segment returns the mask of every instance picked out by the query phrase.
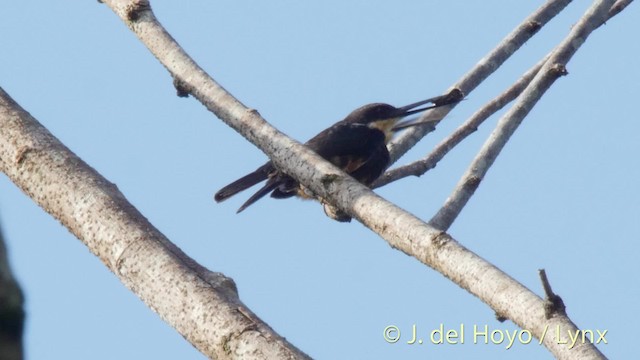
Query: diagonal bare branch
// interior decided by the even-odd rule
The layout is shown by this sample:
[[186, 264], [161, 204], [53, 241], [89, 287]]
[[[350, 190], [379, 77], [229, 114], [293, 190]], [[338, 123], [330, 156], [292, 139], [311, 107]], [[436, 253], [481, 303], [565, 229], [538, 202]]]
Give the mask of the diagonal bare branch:
[[190, 258], [172, 243], [129, 203], [117, 188], [74, 154], [23, 109], [0, 87], [0, 170], [45, 210], [54, 216], [77, 237], [131, 290], [202, 352], [211, 358], [228, 358], [230, 350], [238, 357], [270, 359], [304, 359], [309, 358], [276, 333], [245, 306], [239, 299], [234, 282], [222, 274], [209, 271]]

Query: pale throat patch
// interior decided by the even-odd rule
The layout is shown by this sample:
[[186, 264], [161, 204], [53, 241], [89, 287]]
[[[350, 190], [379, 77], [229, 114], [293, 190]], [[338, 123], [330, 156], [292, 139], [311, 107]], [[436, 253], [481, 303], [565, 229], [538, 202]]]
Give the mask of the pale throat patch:
[[398, 118], [394, 118], [375, 121], [368, 124], [369, 127], [378, 129], [385, 134], [385, 143], [388, 143], [391, 139], [395, 133], [391, 130], [397, 122], [401, 119], [399, 116]]

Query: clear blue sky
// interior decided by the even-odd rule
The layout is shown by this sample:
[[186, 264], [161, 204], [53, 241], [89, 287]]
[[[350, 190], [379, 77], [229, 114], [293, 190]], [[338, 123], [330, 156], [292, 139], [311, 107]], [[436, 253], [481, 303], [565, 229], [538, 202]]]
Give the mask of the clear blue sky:
[[[0, 86], [84, 160], [117, 185], [129, 200], [179, 247], [209, 269], [222, 272], [236, 280], [242, 300], [277, 331], [315, 359], [424, 359], [428, 358], [525, 359], [551, 358], [545, 348], [532, 344], [505, 349], [505, 344], [423, 345], [387, 344], [381, 335], [385, 326], [396, 325], [406, 332], [416, 323], [419, 331], [475, 325], [513, 332], [512, 323], [498, 323], [489, 307], [419, 262], [398, 252], [359, 223], [339, 224], [325, 217], [319, 205], [313, 202], [264, 200], [237, 216], [235, 212], [248, 193], [218, 205], [211, 198], [217, 189], [265, 162], [265, 156], [192, 99], [177, 98], [168, 73], [109, 9], [93, 0], [69, 3], [14, 1], [5, 3], [0, 14]], [[608, 330], [608, 344], [598, 346], [609, 358], [630, 358], [639, 317], [637, 312], [640, 196], [640, 134], [636, 100], [640, 89], [638, 26], [640, 17], [634, 5], [596, 32], [568, 65], [569, 76], [560, 79], [522, 125], [450, 232], [456, 239], [541, 295], [537, 269], [546, 268], [554, 289], [563, 297], [573, 320], [582, 328]], [[541, 2], [490, 2], [383, 1], [265, 2], [154, 1], [152, 5], [161, 22], [204, 69], [243, 102], [291, 136], [304, 141], [362, 104], [379, 101], [402, 105], [439, 94], [456, 81]], [[199, 359], [203, 357], [120, 283], [84, 245], [2, 176], [0, 180], [0, 218], [14, 269], [27, 295], [26, 350], [31, 359]], [[469, 96], [431, 136], [401, 160], [402, 164], [422, 155], [479, 107], [501, 91], [563, 38], [589, 4], [582, 1], [573, 3], [490, 79]], [[380, 194], [426, 220], [439, 208], [494, 124], [496, 116], [427, 175], [403, 180], [379, 190]]]

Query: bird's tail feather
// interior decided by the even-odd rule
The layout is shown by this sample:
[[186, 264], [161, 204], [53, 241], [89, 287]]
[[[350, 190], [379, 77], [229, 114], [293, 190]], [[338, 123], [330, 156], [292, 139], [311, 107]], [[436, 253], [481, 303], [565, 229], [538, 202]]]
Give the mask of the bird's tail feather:
[[281, 182], [275, 179], [270, 179], [266, 184], [253, 195], [238, 209], [236, 213], [240, 213], [241, 212], [261, 198], [281, 185]]
[[225, 200], [244, 190], [249, 188], [267, 179], [270, 174], [274, 169], [270, 162], [259, 168], [255, 171], [246, 175], [239, 179], [227, 185], [218, 191], [214, 196], [215, 202], [220, 202]]

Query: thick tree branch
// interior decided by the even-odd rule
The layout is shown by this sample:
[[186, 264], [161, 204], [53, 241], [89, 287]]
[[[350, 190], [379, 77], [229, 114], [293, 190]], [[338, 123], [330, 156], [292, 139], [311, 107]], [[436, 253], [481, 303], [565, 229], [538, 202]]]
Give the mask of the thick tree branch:
[[510, 138], [526, 116], [545, 93], [558, 78], [567, 74], [566, 65], [592, 31], [599, 27], [607, 19], [614, 0], [597, 1], [573, 27], [570, 33], [552, 52], [540, 71], [523, 92], [513, 106], [499, 121], [495, 129], [489, 137], [443, 206], [429, 222], [432, 226], [444, 230], [448, 229], [471, 197], [495, 160]]
[[248, 309], [239, 299], [234, 282], [221, 274], [208, 271], [186, 255], [148, 222], [125, 198], [114, 185], [104, 178], [69, 150], [16, 103], [0, 87], [0, 170], [46, 211], [56, 218], [87, 246], [121, 281], [203, 353], [212, 358], [277, 359], [303, 359], [308, 357], [277, 334]]

